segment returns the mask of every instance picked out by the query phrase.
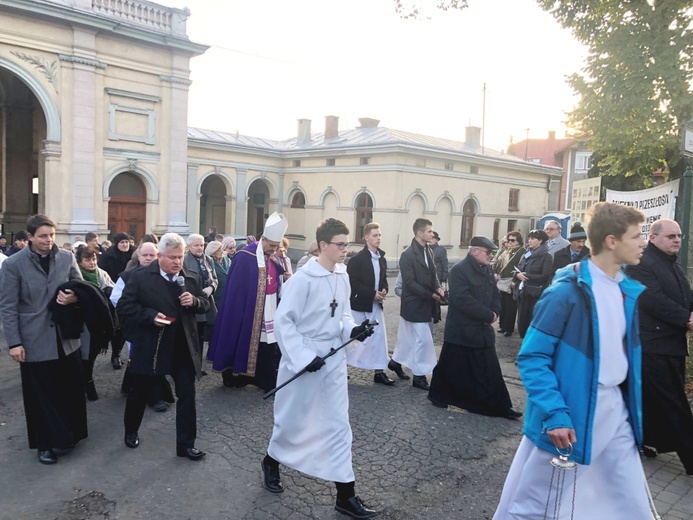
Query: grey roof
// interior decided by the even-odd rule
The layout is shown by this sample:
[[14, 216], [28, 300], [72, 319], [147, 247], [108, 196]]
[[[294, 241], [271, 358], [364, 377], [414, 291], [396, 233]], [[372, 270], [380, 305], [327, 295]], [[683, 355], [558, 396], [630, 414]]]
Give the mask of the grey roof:
[[[459, 153], [467, 155], [523, 164], [534, 167], [540, 166], [526, 161], [516, 156], [507, 154], [485, 147], [483, 153], [480, 145], [475, 145], [464, 142], [435, 137], [382, 127], [368, 128], [358, 128], [341, 131], [337, 137], [326, 141], [324, 133], [311, 133], [311, 141], [299, 143], [296, 137], [286, 140], [280, 141], [194, 128], [188, 128], [188, 136], [190, 140], [205, 141], [212, 143], [233, 145], [280, 152], [325, 151], [356, 147], [404, 145], [424, 148], [444, 152]], [[542, 169], [547, 169], [563, 171], [559, 168], [542, 166]]]

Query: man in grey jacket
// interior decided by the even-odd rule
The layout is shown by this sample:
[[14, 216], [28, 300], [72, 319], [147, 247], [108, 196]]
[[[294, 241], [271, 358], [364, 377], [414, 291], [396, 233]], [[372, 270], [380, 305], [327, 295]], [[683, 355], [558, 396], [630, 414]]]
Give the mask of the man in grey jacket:
[[10, 356], [20, 364], [20, 370], [29, 444], [30, 448], [38, 450], [39, 461], [44, 464], [57, 463], [57, 456], [71, 450], [78, 441], [87, 437], [86, 404], [82, 368], [79, 337], [72, 339], [64, 338], [62, 328], [52, 321], [49, 304], [54, 301], [59, 305], [68, 305], [78, 302], [72, 291], [58, 291], [59, 287], [70, 280], [82, 278], [73, 255], [55, 246], [55, 225], [46, 215], [34, 215], [27, 220], [29, 245], [5, 261], [2, 268], [2, 290], [0, 294], [0, 312]]

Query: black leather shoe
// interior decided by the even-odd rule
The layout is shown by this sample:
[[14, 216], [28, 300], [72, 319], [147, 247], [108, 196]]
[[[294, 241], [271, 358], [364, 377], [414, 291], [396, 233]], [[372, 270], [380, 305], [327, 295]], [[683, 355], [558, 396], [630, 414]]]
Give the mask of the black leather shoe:
[[124, 442], [127, 447], [132, 448], [137, 448], [139, 444], [139, 440], [138, 433], [136, 432], [134, 433], [125, 433]]
[[363, 502], [358, 496], [356, 496], [346, 499], [337, 498], [335, 510], [356, 519], [365, 519], [370, 518], [376, 515], [376, 511], [367, 508]]
[[169, 405], [166, 401], [162, 400], [158, 400], [160, 401], [157, 401], [151, 405], [152, 410], [156, 412], [162, 412], [166, 411], [169, 407]]
[[390, 378], [383, 372], [379, 372], [374, 375], [374, 383], [381, 384], [388, 386], [391, 386], [395, 384], [395, 381]]
[[412, 386], [423, 390], [429, 390], [430, 386], [428, 382], [427, 381], [426, 376], [418, 376], [414, 375]]
[[410, 378], [403, 370], [401, 364], [398, 363], [393, 360], [390, 360], [388, 364], [388, 369], [389, 369], [394, 372], [401, 380], [409, 380]]
[[87, 400], [92, 401], [96, 401], [99, 397], [95, 387], [94, 381], [92, 380], [91, 380], [85, 383], [85, 391]]
[[193, 447], [191, 448], [177, 448], [177, 457], [187, 457], [188, 459], [196, 461], [202, 459], [206, 454], [206, 453]]
[[500, 328], [498, 328], [497, 331], [499, 333], [503, 333], [505, 332], [504, 329]]
[[445, 409], [449, 408], [448, 407], [448, 405], [444, 403], [431, 398], [430, 395], [428, 398], [432, 404], [434, 406], [438, 408]]
[[511, 331], [507, 331], [503, 333], [504, 337], [510, 337], [512, 336], [512, 332]]
[[523, 414], [511, 408], [505, 412], [504, 417], [511, 420], [516, 420], [523, 416]]
[[55, 464], [58, 460], [56, 454], [51, 450], [38, 450], [38, 459], [40, 463], [47, 465]]
[[264, 458], [261, 464], [263, 473], [264, 481], [264, 487], [269, 491], [273, 493], [282, 493], [284, 489], [283, 485], [280, 479], [280, 475], [278, 467], [273, 467], [265, 462]]
[[121, 369], [123, 364], [122, 361], [119, 356], [117, 357], [112, 357], [111, 362], [112, 368], [115, 370], [119, 370]]

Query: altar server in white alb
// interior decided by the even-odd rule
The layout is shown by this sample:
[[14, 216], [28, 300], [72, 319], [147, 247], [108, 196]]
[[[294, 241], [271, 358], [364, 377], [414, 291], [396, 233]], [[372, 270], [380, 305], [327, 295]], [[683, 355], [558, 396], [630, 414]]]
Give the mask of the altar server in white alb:
[[[587, 233], [592, 249], [592, 257], [560, 269], [534, 309], [534, 316], [519, 353], [518, 364], [527, 393], [524, 434], [510, 469], [494, 519], [507, 520], [552, 518], [590, 520], [649, 520], [657, 518], [638, 451], [642, 448], [641, 352], [637, 300], [645, 287], [623, 274], [621, 266], [639, 264], [645, 244], [640, 231], [646, 216], [634, 208], [601, 201], [590, 208]], [[551, 462], [558, 448], [570, 454], [569, 460], [577, 464], [576, 469], [557, 469]]]
[[309, 371], [277, 392], [274, 405], [274, 426], [266, 457], [262, 461], [265, 488], [274, 493], [281, 493], [284, 489], [280, 479], [279, 463], [308, 475], [335, 482], [337, 489], [336, 510], [354, 518], [369, 518], [377, 513], [367, 507], [355, 493], [355, 478], [352, 463], [352, 432], [349, 424], [346, 355], [344, 349], [324, 361], [320, 358], [350, 339], [367, 333], [367, 321], [358, 326], [353, 319], [349, 301], [351, 291], [344, 262], [349, 241], [349, 230], [341, 221], [332, 218], [324, 220], [315, 233], [320, 250], [319, 256], [311, 259], [287, 281], [283, 288], [283, 296], [275, 317], [275, 331], [282, 354], [277, 381], [280, 385], [305, 368]]
[[350, 303], [354, 320], [359, 323], [365, 320], [377, 321], [381, 324], [375, 329], [373, 336], [362, 342], [357, 341], [347, 347], [347, 364], [358, 368], [374, 370], [374, 383], [392, 386], [395, 382], [385, 374], [384, 370], [390, 361], [388, 352], [387, 337], [383, 314], [383, 308], [389, 288], [387, 280], [387, 264], [384, 251], [379, 248], [381, 240], [381, 229], [378, 223], [373, 222], [364, 225], [363, 236], [366, 246], [349, 261], [347, 268], [351, 289]]

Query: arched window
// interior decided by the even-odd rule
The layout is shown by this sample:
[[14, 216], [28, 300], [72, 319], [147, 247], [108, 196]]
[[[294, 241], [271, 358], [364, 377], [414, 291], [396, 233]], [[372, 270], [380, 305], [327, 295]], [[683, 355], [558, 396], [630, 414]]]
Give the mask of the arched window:
[[291, 202], [291, 208], [299, 208], [304, 209], [305, 207], [305, 198], [304, 194], [300, 191], [296, 191], [292, 197]]
[[356, 209], [355, 242], [364, 243], [363, 236], [363, 232], [365, 225], [373, 221], [373, 203], [372, 198], [365, 192], [359, 195], [356, 202]]
[[468, 199], [463, 206], [463, 214], [461, 232], [461, 237], [460, 241], [462, 246], [468, 246], [474, 234], [474, 224], [476, 213], [476, 205], [472, 199]]

